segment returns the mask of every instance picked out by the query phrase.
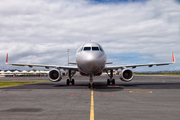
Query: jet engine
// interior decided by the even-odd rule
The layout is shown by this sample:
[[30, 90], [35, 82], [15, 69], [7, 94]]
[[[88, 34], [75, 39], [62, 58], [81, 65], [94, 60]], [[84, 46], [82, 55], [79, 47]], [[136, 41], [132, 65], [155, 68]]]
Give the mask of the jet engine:
[[55, 68], [51, 70], [50, 69], [48, 76], [51, 82], [57, 82], [61, 80], [62, 79], [62, 75], [60, 70]]
[[133, 72], [129, 69], [123, 69], [120, 73], [120, 78], [122, 81], [129, 82], [133, 79]]

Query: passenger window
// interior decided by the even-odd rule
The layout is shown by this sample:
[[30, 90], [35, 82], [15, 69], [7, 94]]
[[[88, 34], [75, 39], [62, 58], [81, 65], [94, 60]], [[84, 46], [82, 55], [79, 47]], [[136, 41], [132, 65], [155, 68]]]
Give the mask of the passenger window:
[[100, 49], [103, 53], [103, 50], [100, 46]]
[[97, 47], [92, 47], [92, 50], [95, 51], [99, 51], [99, 48]]
[[84, 51], [90, 51], [91, 49], [91, 47], [84, 47]]

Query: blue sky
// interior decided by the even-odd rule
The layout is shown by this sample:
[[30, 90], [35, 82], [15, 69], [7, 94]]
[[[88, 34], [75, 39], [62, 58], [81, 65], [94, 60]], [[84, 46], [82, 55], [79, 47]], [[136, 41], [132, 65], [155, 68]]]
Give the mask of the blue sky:
[[[78, 1], [66, 0], [55, 1], [49, 0], [25, 0], [1, 0], [0, 5], [0, 69], [5, 67], [8, 69], [31, 69], [26, 67], [19, 67], [9, 66], [4, 63], [6, 54], [9, 53], [9, 62], [18, 63], [26, 63], [56, 65], [67, 65], [67, 49], [70, 49], [70, 61], [75, 63], [75, 53], [80, 45], [90, 40], [101, 44], [107, 54], [108, 62], [113, 62], [113, 65], [132, 64], [150, 63], [171, 62], [172, 60], [171, 54], [174, 52], [176, 56], [177, 63], [173, 65], [158, 67], [147, 68], [149, 67], [136, 68], [134, 71], [150, 71], [173, 70], [180, 70], [180, 51], [179, 47], [180, 41], [180, 3], [175, 0], [170, 0], [162, 2], [161, 0], [114, 0], [110, 1], [106, 0], [105, 1], [99, 0], [76, 0]], [[38, 69], [45, 69], [43, 68], [35, 68]]]
[[108, 59], [112, 59], [112, 58], [117, 60], [113, 62], [117, 64], [121, 63], [122, 65], [127, 64], [131, 64], [135, 62], [137, 64], [143, 64], [152, 62], [154, 62], [148, 59], [143, 59], [140, 61], [137, 60], [141, 59], [141, 56], [149, 56], [150, 58], [154, 57], [150, 54], [146, 54], [132, 53], [124, 53], [122, 54], [109, 54], [107, 55]]

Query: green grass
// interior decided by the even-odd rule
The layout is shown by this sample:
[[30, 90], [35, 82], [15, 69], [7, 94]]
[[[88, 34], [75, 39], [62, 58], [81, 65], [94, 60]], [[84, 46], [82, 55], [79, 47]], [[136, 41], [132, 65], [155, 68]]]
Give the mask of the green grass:
[[145, 73], [134, 73], [134, 75], [157, 75], [170, 76], [180, 76], [180, 74], [157, 74]]
[[0, 88], [6, 87], [17, 86], [31, 84], [39, 83], [50, 82], [48, 80], [46, 81], [14, 81], [16, 82], [10, 81], [4, 81], [0, 82]]

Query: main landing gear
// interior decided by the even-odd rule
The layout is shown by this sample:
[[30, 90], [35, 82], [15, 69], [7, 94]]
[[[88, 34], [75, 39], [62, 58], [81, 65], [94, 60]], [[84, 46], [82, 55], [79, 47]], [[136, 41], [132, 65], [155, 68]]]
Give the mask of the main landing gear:
[[88, 87], [90, 89], [94, 89], [93, 77], [92, 79], [93, 75], [91, 73], [90, 76], [90, 82], [89, 80], [90, 84], [89, 82]]
[[69, 80], [68, 78], [66, 83], [67, 83], [68, 86], [70, 83], [73, 85], [75, 84], [75, 80], [73, 79], [72, 78], [76, 72], [71, 72], [73, 71], [69, 70], [68, 73]]
[[112, 83], [114, 86], [115, 84], [115, 79], [113, 79], [113, 70], [110, 70], [110, 75], [109, 75], [107, 70], [106, 72], [110, 78], [111, 79], [107, 79], [107, 85], [110, 85]]

